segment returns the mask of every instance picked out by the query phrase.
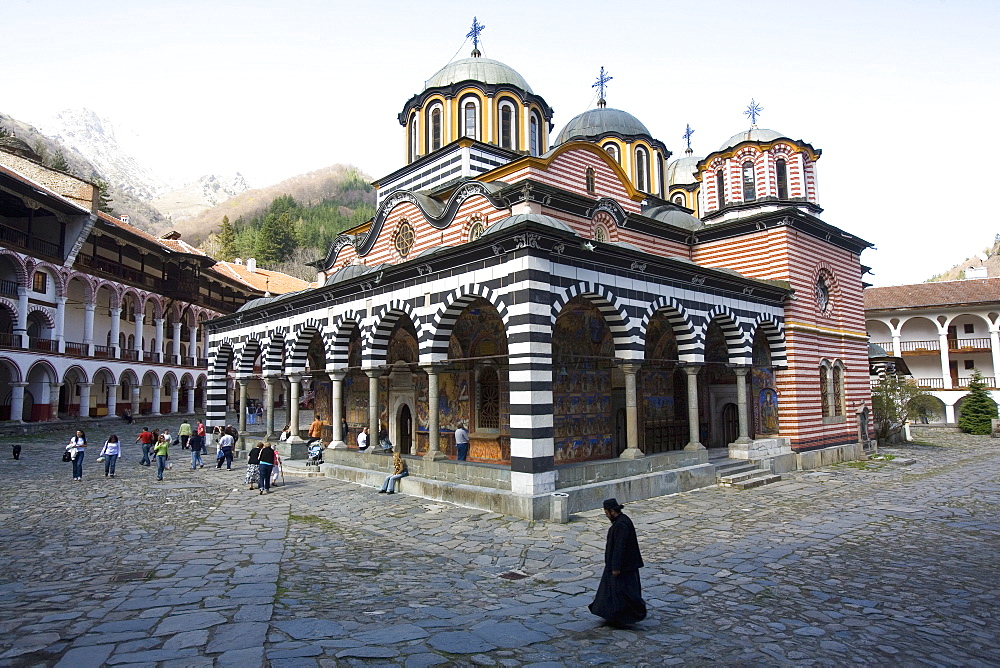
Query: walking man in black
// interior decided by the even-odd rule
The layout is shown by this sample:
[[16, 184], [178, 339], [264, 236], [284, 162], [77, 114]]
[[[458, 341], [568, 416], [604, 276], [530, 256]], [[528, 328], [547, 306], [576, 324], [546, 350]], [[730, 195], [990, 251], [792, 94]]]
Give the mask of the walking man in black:
[[644, 566], [639, 550], [635, 528], [630, 518], [621, 512], [624, 508], [614, 497], [603, 502], [604, 512], [612, 524], [608, 531], [605, 555], [605, 567], [595, 599], [589, 608], [592, 613], [603, 618], [612, 626], [619, 627], [630, 625], [643, 620], [648, 612], [641, 595], [641, 585], [638, 569]]

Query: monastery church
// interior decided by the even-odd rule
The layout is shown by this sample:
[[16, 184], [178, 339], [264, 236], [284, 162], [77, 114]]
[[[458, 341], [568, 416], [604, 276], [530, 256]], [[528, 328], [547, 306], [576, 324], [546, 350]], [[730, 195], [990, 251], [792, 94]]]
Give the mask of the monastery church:
[[[258, 386], [270, 408], [280, 383], [288, 383], [292, 425], [306, 393], [327, 426], [326, 475], [369, 484], [384, 475], [389, 458], [357, 451], [357, 434], [367, 425], [374, 435], [386, 428], [393, 445], [408, 458], [410, 477], [402, 480], [404, 492], [530, 518], [554, 518], [555, 497], [571, 512], [595, 508], [609, 495], [628, 501], [715, 484], [718, 457], [751, 460], [776, 473], [858, 457], [869, 430], [871, 399], [860, 255], [870, 244], [822, 220], [816, 166], [822, 152], [804, 141], [752, 124], [701, 158], [688, 149], [679, 159], [633, 115], [605, 104], [603, 68], [598, 82], [600, 101], [556, 130], [552, 108], [515, 69], [483, 56], [477, 45], [470, 57], [451, 62], [431, 76], [399, 112], [406, 164], [376, 181], [378, 208], [373, 220], [338, 237], [318, 266], [319, 288], [251, 301], [237, 312], [209, 322], [208, 421], [222, 425], [233, 384]], [[463, 422], [472, 436], [468, 461], [456, 461], [454, 430]], [[268, 409], [268, 435], [275, 434], [273, 410]]]

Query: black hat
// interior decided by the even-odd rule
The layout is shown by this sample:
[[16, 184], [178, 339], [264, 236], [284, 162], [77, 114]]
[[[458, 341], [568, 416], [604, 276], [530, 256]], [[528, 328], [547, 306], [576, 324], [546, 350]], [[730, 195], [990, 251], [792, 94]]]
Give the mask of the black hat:
[[619, 504], [616, 498], [610, 498], [603, 501], [603, 506], [604, 510], [620, 511], [625, 507]]

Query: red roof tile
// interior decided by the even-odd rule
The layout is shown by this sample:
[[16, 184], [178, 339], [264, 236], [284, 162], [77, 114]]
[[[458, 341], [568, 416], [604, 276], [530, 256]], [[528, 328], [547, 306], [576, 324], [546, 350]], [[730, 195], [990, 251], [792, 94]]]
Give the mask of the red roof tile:
[[1000, 301], [1000, 277], [994, 278], [934, 282], [910, 285], [883, 287], [871, 287], [864, 290], [864, 307], [866, 311], [923, 307], [990, 303]]

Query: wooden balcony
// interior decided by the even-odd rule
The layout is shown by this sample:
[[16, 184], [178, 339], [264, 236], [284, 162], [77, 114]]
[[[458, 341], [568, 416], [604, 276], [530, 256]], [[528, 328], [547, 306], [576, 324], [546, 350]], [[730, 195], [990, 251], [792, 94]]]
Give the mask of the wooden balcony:
[[31, 235], [26, 232], [4, 225], [0, 225], [0, 240], [6, 244], [18, 246], [23, 249], [26, 249], [34, 253], [53, 258], [58, 258], [61, 256], [59, 244], [48, 241]]
[[84, 356], [87, 354], [87, 345], [83, 343], [66, 341], [65, 344], [65, 354], [71, 355]]
[[962, 339], [949, 339], [949, 352], [965, 353], [990, 352], [991, 348], [991, 342], [989, 338], [966, 338]]
[[[940, 355], [940, 340], [923, 340], [921, 341], [901, 341], [900, 346], [901, 352], [903, 356], [920, 355]], [[892, 350], [891, 344], [888, 350]]]
[[48, 339], [37, 337], [31, 337], [29, 340], [29, 350], [36, 352], [58, 352], [58, 348], [57, 341], [53, 339]]
[[[915, 380], [918, 386], [927, 389], [944, 389], [944, 381], [942, 377], [916, 378]], [[952, 381], [953, 389], [967, 389], [973, 377], [959, 377], [956, 381]], [[998, 389], [995, 377], [982, 377], [982, 380], [988, 389]]]

